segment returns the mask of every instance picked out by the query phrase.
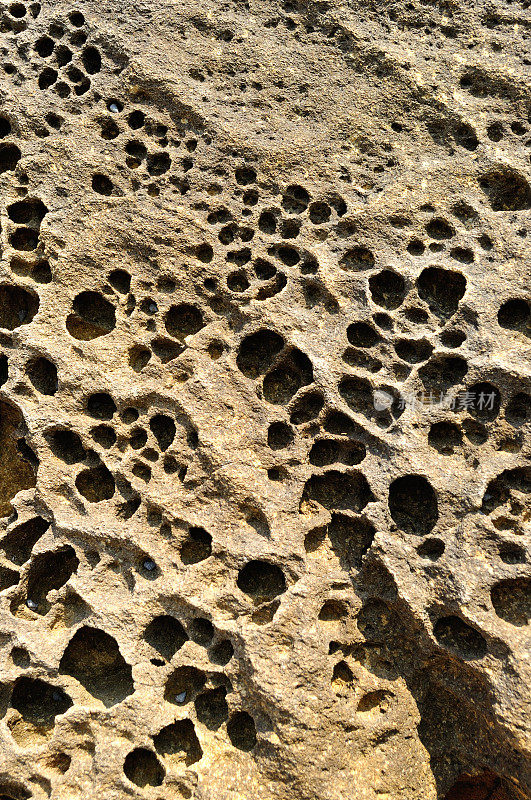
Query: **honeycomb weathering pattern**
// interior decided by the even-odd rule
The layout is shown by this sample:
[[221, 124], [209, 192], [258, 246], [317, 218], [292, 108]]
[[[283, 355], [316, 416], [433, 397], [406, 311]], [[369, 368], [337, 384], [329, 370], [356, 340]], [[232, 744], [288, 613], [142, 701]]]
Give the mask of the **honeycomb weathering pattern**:
[[529, 724], [531, 413], [530, 182], [531, 110], [528, 0], [382, 2], [113, 0], [0, 1], [0, 64], [0, 796], [12, 800], [123, 798], [231, 800], [525, 800], [531, 793]]

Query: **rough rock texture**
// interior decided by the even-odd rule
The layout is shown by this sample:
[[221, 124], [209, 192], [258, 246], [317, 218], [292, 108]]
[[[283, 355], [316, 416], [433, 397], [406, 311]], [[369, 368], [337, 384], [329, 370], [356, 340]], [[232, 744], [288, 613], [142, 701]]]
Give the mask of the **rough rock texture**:
[[0, 292], [0, 790], [1, 798], [266, 800], [522, 800], [530, 797], [529, 682], [531, 579], [528, 550], [531, 508], [530, 113], [529, 0], [246, 1], [105, 0], [1, 2], [0, 6], [0, 201], [2, 249]]

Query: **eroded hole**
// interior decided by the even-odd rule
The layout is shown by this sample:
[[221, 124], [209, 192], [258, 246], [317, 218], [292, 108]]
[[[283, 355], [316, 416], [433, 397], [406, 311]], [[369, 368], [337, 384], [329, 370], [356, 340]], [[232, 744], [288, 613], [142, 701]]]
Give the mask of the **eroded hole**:
[[310, 384], [313, 380], [313, 368], [309, 359], [301, 350], [295, 349], [285, 355], [279, 364], [265, 376], [263, 384], [263, 396], [266, 401], [273, 404], [287, 404], [302, 386]]
[[435, 356], [418, 370], [418, 375], [427, 390], [432, 391], [437, 398], [440, 398], [441, 393], [453, 386], [460, 383], [468, 371], [468, 365], [465, 359], [459, 356], [443, 356], [437, 357]]
[[372, 545], [376, 532], [374, 525], [366, 517], [351, 516], [333, 511], [331, 521], [327, 527], [327, 531], [331, 546], [344, 568], [349, 569], [360, 569], [362, 565], [362, 559]]
[[58, 589], [65, 585], [76, 571], [79, 565], [79, 560], [74, 549], [70, 546], [66, 546], [54, 551], [40, 553], [33, 558], [27, 578], [26, 603], [29, 608], [36, 613], [42, 615], [46, 614], [51, 605], [47, 598], [49, 592], [53, 589]]
[[501, 559], [504, 563], [513, 564], [525, 563], [526, 559], [526, 552], [524, 548], [512, 542], [504, 542], [500, 544], [499, 553]]
[[244, 338], [240, 345], [236, 362], [239, 369], [246, 377], [255, 378], [267, 371], [274, 359], [280, 352], [284, 346], [284, 340], [280, 335], [273, 331], [267, 329], [263, 329]]
[[73, 313], [68, 316], [66, 326], [70, 335], [79, 340], [88, 341], [106, 335], [114, 329], [116, 324], [115, 307], [99, 293], [92, 291], [84, 291], [76, 296], [73, 303]]
[[11, 705], [20, 715], [20, 720], [15, 720], [10, 723], [11, 734], [20, 746], [26, 747], [41, 743], [43, 739], [48, 738], [54, 728], [56, 717], [65, 713], [73, 705], [70, 697], [62, 690], [41, 680], [23, 676], [16, 680], [11, 697]]
[[99, 392], [89, 396], [87, 403], [87, 413], [93, 418], [107, 421], [112, 419], [117, 409], [116, 405], [112, 397], [108, 393]]
[[48, 443], [53, 454], [69, 465], [81, 462], [85, 459], [86, 453], [79, 435], [72, 431], [68, 430], [59, 430], [47, 435]]
[[215, 631], [214, 627], [211, 621], [205, 618], [200, 617], [193, 620], [189, 627], [191, 639], [203, 647], [208, 647], [211, 643], [214, 637]]
[[53, 52], [55, 47], [55, 42], [51, 38], [47, 36], [43, 36], [36, 41], [34, 46], [35, 50], [42, 58], [46, 58], [50, 56]]
[[180, 551], [181, 560], [188, 565], [198, 563], [208, 558], [212, 552], [212, 537], [207, 531], [200, 527], [191, 527], [188, 532], [187, 540], [182, 545]]
[[0, 358], [0, 387], [4, 385], [8, 381], [9, 377], [9, 366], [7, 356], [1, 353]]
[[4, 138], [10, 134], [12, 129], [10, 121], [6, 117], [0, 116], [0, 139]]
[[336, 463], [342, 463], [351, 466], [361, 463], [366, 455], [366, 449], [362, 442], [347, 442], [342, 440], [324, 439], [317, 439], [313, 445], [309, 454], [309, 460], [312, 465], [321, 467]]
[[168, 680], [165, 689], [165, 699], [169, 702], [178, 705], [183, 705], [191, 702], [204, 687], [206, 680], [206, 675], [200, 670], [192, 666], [181, 666], [174, 671]]
[[460, 347], [466, 339], [466, 334], [462, 331], [453, 329], [455, 330], [447, 330], [442, 332], [440, 336], [441, 343], [446, 347], [453, 349]]
[[285, 577], [283, 572], [278, 566], [266, 561], [260, 560], [251, 560], [239, 571], [237, 582], [238, 587], [253, 600], [255, 604], [271, 601], [276, 597], [286, 591], [287, 586]]
[[182, 304], [171, 306], [165, 317], [165, 326], [168, 333], [175, 338], [184, 343], [187, 336], [193, 335], [203, 328], [205, 324], [202, 313], [199, 308], [190, 304], [182, 303]]
[[416, 256], [420, 256], [424, 254], [426, 248], [423, 242], [419, 239], [412, 239], [407, 246], [407, 250], [411, 255]]
[[524, 176], [512, 168], [506, 166], [494, 169], [484, 175], [480, 181], [480, 186], [485, 193], [492, 209], [497, 212], [506, 211], [518, 211], [531, 208], [531, 188]]
[[352, 410], [365, 415], [368, 419], [372, 419], [381, 427], [387, 427], [402, 414], [404, 409], [399, 400], [397, 392], [390, 387], [382, 387], [375, 389], [367, 379], [352, 375], [344, 377], [340, 382], [338, 387], [340, 395]]
[[318, 620], [325, 622], [339, 622], [347, 616], [348, 611], [345, 605], [341, 602], [333, 599], [329, 599], [322, 606], [318, 615]]
[[169, 170], [171, 166], [171, 160], [170, 155], [165, 151], [147, 155], [147, 167], [148, 173], [152, 176], [160, 176]]
[[461, 273], [436, 267], [427, 267], [420, 275], [417, 281], [417, 286], [419, 297], [427, 302], [431, 310], [443, 319], [448, 318], [456, 312], [460, 301], [466, 291], [466, 279]]
[[255, 182], [257, 178], [257, 173], [253, 168], [249, 167], [241, 167], [236, 169], [235, 174], [236, 180], [238, 184], [243, 185], [248, 185]]
[[182, 353], [184, 348], [183, 344], [178, 344], [167, 338], [160, 338], [151, 339], [151, 348], [156, 356], [158, 357], [163, 364], [170, 362]]
[[297, 398], [291, 407], [290, 422], [295, 425], [300, 425], [315, 419], [321, 411], [324, 405], [324, 398], [320, 393], [311, 391]]
[[311, 222], [316, 225], [324, 224], [329, 221], [332, 212], [330, 206], [324, 201], [310, 203], [309, 214]]
[[531, 396], [522, 391], [512, 396], [505, 410], [505, 418], [513, 427], [520, 427], [531, 421]]
[[20, 579], [20, 573], [8, 567], [0, 566], [0, 593], [18, 584]]
[[69, 14], [69, 19], [72, 25], [76, 27], [81, 27], [84, 25], [85, 21], [84, 15], [78, 11], [74, 11]]
[[392, 693], [386, 690], [375, 690], [364, 695], [359, 701], [357, 709], [358, 713], [374, 715], [379, 714], [383, 714], [387, 712], [389, 708], [391, 698], [393, 697]]
[[411, 474], [403, 476], [397, 479], [390, 485], [388, 502], [391, 516], [399, 528], [410, 534], [425, 535], [431, 531], [437, 522], [439, 515], [438, 509], [437, 496], [432, 486], [425, 477]]
[[138, 345], [131, 348], [129, 352], [128, 359], [129, 366], [136, 372], [140, 373], [149, 362], [151, 358], [151, 353], [150, 349], [141, 345]]
[[207, 243], [203, 243], [196, 246], [193, 251], [195, 256], [203, 263], [209, 263], [213, 260], [214, 253], [213, 249], [211, 245]]
[[531, 618], [531, 578], [518, 578], [502, 580], [493, 586], [491, 590], [491, 598], [494, 609], [497, 615], [504, 620], [515, 626], [524, 626], [528, 624]]
[[9, 234], [9, 242], [13, 249], [24, 252], [29, 252], [37, 249], [39, 242], [39, 234], [37, 230], [27, 227], [20, 227]]
[[453, 134], [456, 142], [467, 150], [472, 151], [476, 150], [479, 144], [479, 141], [476, 132], [472, 126], [467, 123], [462, 123], [455, 129]]
[[433, 218], [425, 227], [427, 232], [431, 238], [439, 240], [449, 239], [455, 236], [455, 231], [448, 221], [441, 218]]
[[232, 744], [236, 748], [247, 752], [253, 749], [257, 741], [256, 728], [254, 720], [251, 715], [244, 711], [233, 713], [227, 724], [227, 733]]
[[84, 626], [74, 634], [61, 658], [59, 672], [74, 678], [94, 697], [103, 702], [105, 706], [109, 707], [121, 702], [134, 692], [131, 668], [125, 661], [119, 650], [116, 640], [110, 635], [100, 629]]
[[84, 497], [91, 503], [101, 502], [112, 498], [115, 492], [115, 482], [111, 472], [102, 464], [100, 466], [92, 467], [81, 471], [78, 475], [75, 482], [76, 487], [80, 493]]
[[188, 719], [183, 719], [164, 727], [153, 739], [157, 752], [174, 768], [181, 766], [191, 766], [202, 758], [203, 752], [196, 734], [192, 721]]
[[28, 198], [14, 203], [8, 206], [7, 209], [9, 219], [17, 224], [32, 225], [38, 228], [44, 217], [48, 213], [48, 209], [41, 200]]
[[346, 251], [340, 259], [339, 264], [341, 268], [347, 271], [360, 271], [373, 268], [375, 264], [375, 259], [372, 251], [365, 247], [357, 246]]
[[501, 327], [508, 329], [522, 332], [529, 336], [531, 335], [531, 306], [524, 298], [513, 298], [502, 304], [497, 315], [498, 321]]
[[354, 684], [354, 676], [352, 671], [346, 661], [340, 661], [334, 665], [331, 682], [334, 690], [337, 694], [342, 694], [352, 689]]
[[429, 538], [424, 541], [417, 549], [418, 554], [423, 558], [425, 558], [434, 561], [438, 560], [443, 554], [445, 549], [445, 545], [443, 541], [437, 538]]
[[406, 291], [405, 281], [403, 277], [397, 273], [390, 270], [382, 270], [384, 271], [370, 277], [369, 284], [372, 299], [377, 305], [391, 310], [399, 307], [402, 303], [405, 297]]
[[227, 720], [229, 715], [228, 706], [226, 699], [226, 688], [219, 687], [200, 694], [195, 701], [195, 708], [198, 721], [205, 725], [210, 730], [216, 730]]
[[505, 783], [495, 773], [486, 772], [477, 776], [466, 775], [460, 776], [445, 796], [443, 800], [512, 800], [513, 794]]
[[377, 331], [370, 325], [364, 322], [351, 323], [347, 329], [347, 336], [349, 343], [357, 347], [373, 347], [381, 341], [381, 337]]
[[108, 449], [116, 443], [117, 439], [116, 433], [112, 427], [105, 425], [101, 425], [91, 428], [90, 433], [95, 442], [99, 444], [106, 449]]
[[58, 376], [57, 369], [54, 363], [45, 357], [40, 357], [28, 363], [26, 367], [26, 373], [30, 381], [34, 387], [40, 394], [53, 396], [58, 391]]
[[169, 416], [158, 414], [151, 418], [149, 425], [154, 436], [161, 451], [166, 451], [173, 442], [176, 434], [176, 426], [174, 421]]
[[114, 189], [114, 185], [109, 177], [101, 173], [97, 173], [93, 175], [91, 184], [94, 191], [99, 194], [106, 196], [112, 195]]
[[232, 658], [234, 654], [234, 648], [232, 644], [229, 640], [225, 639], [220, 641], [212, 647], [209, 653], [210, 659], [213, 663], [224, 667]]
[[19, 443], [25, 444], [25, 440], [20, 438], [20, 433], [24, 426], [22, 414], [17, 407], [0, 399], [0, 517], [6, 517], [13, 512], [11, 501], [19, 491], [34, 487], [36, 483], [36, 466], [33, 454], [20, 447]]
[[498, 508], [504, 506], [510, 511], [514, 511], [517, 515], [524, 509], [520, 498], [525, 498], [525, 503], [527, 500], [526, 495], [531, 494], [531, 467], [518, 467], [513, 469], [504, 471], [495, 478], [490, 481], [483, 496], [482, 507], [483, 513], [490, 514]]
[[310, 196], [308, 192], [304, 187], [294, 184], [287, 187], [282, 200], [282, 206], [289, 214], [301, 214], [306, 210], [310, 201]]
[[85, 48], [82, 54], [82, 61], [85, 69], [90, 75], [95, 74], [101, 70], [102, 62], [101, 56], [98, 50], [93, 45]]
[[249, 288], [250, 284], [245, 272], [243, 270], [239, 270], [229, 274], [227, 278], [227, 285], [230, 290], [239, 293], [245, 292]]
[[14, 647], [11, 652], [10, 656], [12, 661], [14, 665], [22, 669], [26, 669], [30, 666], [31, 662], [30, 656], [26, 649], [21, 647]]
[[395, 341], [394, 347], [398, 356], [409, 363], [413, 364], [423, 362], [430, 358], [433, 351], [433, 346], [425, 339], [399, 339]]
[[461, 446], [463, 439], [461, 431], [458, 425], [450, 422], [444, 421], [432, 424], [428, 436], [429, 445], [444, 455], [450, 455], [454, 453], [456, 449]]
[[483, 422], [494, 420], [499, 414], [501, 402], [500, 392], [494, 385], [488, 382], [481, 382], [471, 385], [467, 390], [467, 409], [470, 414]]
[[136, 785], [142, 788], [149, 786], [158, 786], [162, 784], [165, 776], [165, 770], [154, 752], [146, 748], [141, 747], [133, 749], [126, 757], [123, 768], [124, 773], [129, 780]]
[[303, 514], [309, 503], [316, 503], [330, 510], [347, 510], [359, 513], [374, 498], [366, 478], [361, 472], [341, 472], [337, 470], [330, 470], [319, 475], [314, 475], [306, 482], [301, 501], [301, 510]]
[[14, 330], [20, 326], [29, 324], [35, 316], [39, 308], [39, 299], [37, 294], [29, 291], [18, 286], [9, 284], [0, 284], [0, 327], [10, 330]]
[[28, 561], [31, 555], [33, 548], [37, 542], [44, 534], [49, 527], [50, 523], [41, 517], [34, 517], [18, 525], [6, 534], [0, 544], [0, 547], [10, 561], [17, 565], [21, 565]]
[[466, 660], [483, 658], [487, 652], [487, 646], [484, 637], [475, 629], [456, 616], [447, 616], [438, 620], [434, 626], [434, 635], [438, 642], [446, 648], [460, 657]]
[[130, 291], [131, 285], [131, 275], [126, 270], [116, 269], [111, 272], [108, 276], [109, 283], [120, 293], [126, 295]]

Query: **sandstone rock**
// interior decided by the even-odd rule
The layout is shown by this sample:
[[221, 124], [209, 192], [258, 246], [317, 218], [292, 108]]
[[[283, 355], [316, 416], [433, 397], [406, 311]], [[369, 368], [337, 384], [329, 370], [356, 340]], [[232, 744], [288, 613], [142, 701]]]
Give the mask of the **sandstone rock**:
[[529, 722], [531, 414], [530, 186], [531, 102], [526, 37], [530, 22], [528, 2], [284, 2], [6, 1], [1, 2], [0, 165], [2, 255], [0, 293], [0, 796], [17, 800], [144, 797], [213, 800], [523, 800], [531, 796]]

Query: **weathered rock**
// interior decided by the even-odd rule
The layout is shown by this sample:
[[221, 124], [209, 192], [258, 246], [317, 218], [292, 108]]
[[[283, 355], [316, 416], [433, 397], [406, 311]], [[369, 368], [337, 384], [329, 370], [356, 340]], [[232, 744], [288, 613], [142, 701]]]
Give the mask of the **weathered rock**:
[[528, 2], [379, 3], [249, 3], [43, 1], [1, 3], [0, 166], [2, 259], [0, 294], [0, 795], [14, 800], [142, 797], [222, 800], [520, 800], [531, 797], [529, 722], [531, 414], [530, 186], [531, 102], [525, 36], [530, 24]]

